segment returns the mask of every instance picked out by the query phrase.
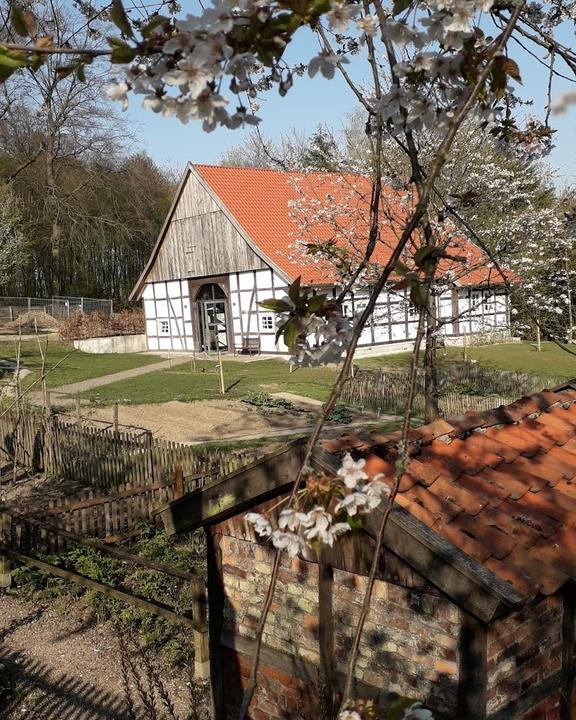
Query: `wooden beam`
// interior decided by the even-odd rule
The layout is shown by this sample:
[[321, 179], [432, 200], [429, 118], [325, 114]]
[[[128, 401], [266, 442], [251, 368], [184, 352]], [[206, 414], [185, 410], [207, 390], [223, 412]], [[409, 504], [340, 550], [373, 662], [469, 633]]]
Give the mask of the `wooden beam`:
[[[395, 507], [390, 516], [384, 539], [384, 545], [397, 555], [464, 610], [483, 622], [489, 622], [526, 602], [527, 598], [517, 593], [514, 589], [400, 507]], [[364, 530], [375, 537], [380, 522], [381, 512], [377, 511], [366, 516]]]
[[485, 720], [486, 716], [487, 688], [487, 630], [486, 626], [470, 615], [463, 613], [460, 630], [459, 649], [458, 711], [456, 716], [470, 720]]
[[179, 500], [175, 500], [157, 511], [164, 524], [165, 531], [169, 534], [192, 530], [203, 525], [217, 523], [238, 514], [259, 503], [282, 494], [293, 483], [304, 457], [305, 447], [301, 438], [280, 450], [227, 476], [221, 480], [188, 494]]
[[162, 617], [174, 623], [180, 623], [202, 630], [205, 628], [196, 624], [195, 619], [177, 613], [170, 607], [161, 603], [149, 600], [117, 589], [111, 586], [93, 580], [75, 572], [67, 570], [47, 562], [23, 554], [13, 550], [7, 550], [8, 555], [18, 561], [29, 566], [37, 568], [47, 573], [61, 577], [72, 582], [97, 591], [103, 594]]
[[224, 699], [224, 673], [221, 643], [224, 615], [224, 602], [225, 598], [223, 580], [222, 554], [220, 546], [221, 535], [215, 533], [213, 528], [209, 527], [205, 530], [207, 549], [208, 588], [209, 620], [209, 634], [208, 638], [211, 688], [212, 720], [224, 720], [225, 716]]
[[31, 520], [26, 517], [12, 514], [13, 518], [20, 522], [27, 523], [31, 526], [43, 529], [60, 537], [67, 538], [80, 545], [95, 549], [119, 560], [128, 562], [175, 577], [194, 583], [203, 578], [193, 573], [190, 573], [160, 562], [154, 561], [144, 557], [113, 548], [102, 542], [89, 538], [85, 538], [53, 525], [41, 521]]
[[574, 653], [575, 649], [575, 643], [576, 595], [576, 584], [570, 580], [564, 587], [562, 592], [563, 606], [562, 629], [562, 687], [560, 707], [560, 720], [572, 720], [572, 709], [575, 663]]
[[320, 553], [320, 559], [318, 567], [318, 597], [319, 619], [319, 636], [320, 682], [321, 718], [334, 718], [335, 689], [335, 673], [334, 658], [335, 654], [333, 601], [334, 581], [333, 569], [328, 560], [327, 553], [322, 549]]
[[0, 589], [6, 589], [10, 587], [12, 581], [10, 569], [10, 559], [5, 550], [9, 548], [11, 544], [11, 527], [12, 519], [10, 515], [4, 512], [0, 512]]

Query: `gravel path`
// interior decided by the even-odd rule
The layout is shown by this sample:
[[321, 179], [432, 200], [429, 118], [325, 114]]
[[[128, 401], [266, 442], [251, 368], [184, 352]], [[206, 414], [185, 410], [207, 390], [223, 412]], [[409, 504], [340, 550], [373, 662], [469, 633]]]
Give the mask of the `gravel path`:
[[[128, 720], [124, 700], [116, 634], [110, 625], [93, 623], [64, 608], [46, 605], [37, 606], [10, 596], [0, 595], [0, 717], [5, 720]], [[172, 677], [168, 685], [172, 697], [180, 699], [175, 706], [186, 704], [188, 693], [185, 686], [185, 678]]]

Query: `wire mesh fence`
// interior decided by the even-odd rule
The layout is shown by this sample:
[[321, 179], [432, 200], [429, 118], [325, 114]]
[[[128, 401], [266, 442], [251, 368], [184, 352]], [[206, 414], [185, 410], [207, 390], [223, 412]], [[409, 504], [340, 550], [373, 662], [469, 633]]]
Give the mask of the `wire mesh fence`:
[[19, 316], [29, 312], [42, 311], [59, 320], [66, 319], [78, 311], [86, 313], [98, 312], [107, 315], [111, 315], [113, 311], [113, 300], [82, 297], [55, 296], [50, 298], [26, 297], [0, 297], [0, 321], [7, 322], [16, 320]]

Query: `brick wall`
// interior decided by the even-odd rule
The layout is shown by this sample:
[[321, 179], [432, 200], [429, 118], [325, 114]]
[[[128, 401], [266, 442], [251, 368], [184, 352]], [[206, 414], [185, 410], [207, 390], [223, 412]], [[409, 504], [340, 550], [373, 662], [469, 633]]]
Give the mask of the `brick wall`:
[[[377, 581], [357, 666], [357, 676], [360, 681], [389, 692], [423, 701], [433, 710], [448, 717], [454, 717], [458, 682], [457, 650], [459, 633], [459, 609], [444, 598], [382, 581]], [[252, 716], [258, 720], [271, 718], [317, 717], [317, 691], [310, 693], [310, 686], [317, 682], [309, 668], [318, 666], [318, 566], [314, 563], [284, 557], [264, 639], [265, 647], [295, 656], [294, 672], [263, 663]], [[267, 547], [242, 538], [223, 535], [221, 545], [226, 599], [225, 631], [249, 639], [254, 637], [263, 598], [268, 587], [273, 552]], [[366, 578], [339, 570], [334, 570], [334, 606], [337, 669], [343, 671], [365, 591]], [[234, 674], [247, 678], [246, 657], [227, 651], [228, 677]], [[237, 701], [239, 686], [228, 685], [228, 699], [233, 705]], [[297, 700], [302, 705], [297, 713], [293, 710]], [[306, 676], [304, 683], [298, 680], [298, 676]]]
[[[561, 669], [562, 640], [561, 636], [562, 624], [562, 599], [556, 595], [543, 599], [537, 606], [529, 606], [516, 613], [495, 623], [488, 632], [488, 677], [487, 704], [488, 714], [492, 713], [518, 698]], [[525, 714], [521, 720], [556, 720], [559, 716], [559, 695], [554, 691], [549, 698]]]

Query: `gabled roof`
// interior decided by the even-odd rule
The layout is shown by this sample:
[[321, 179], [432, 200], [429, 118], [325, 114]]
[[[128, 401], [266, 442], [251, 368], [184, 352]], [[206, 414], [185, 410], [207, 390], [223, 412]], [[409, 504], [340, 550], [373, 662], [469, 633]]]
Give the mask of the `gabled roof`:
[[[362, 246], [354, 248], [354, 240], [361, 239], [365, 243], [368, 236], [372, 183], [368, 177], [351, 174], [313, 172], [306, 173], [247, 167], [197, 165], [192, 166], [231, 214], [266, 259], [278, 267], [292, 280], [300, 276], [306, 284], [329, 284], [337, 279], [333, 269], [328, 263], [315, 261], [311, 256], [304, 256], [299, 242], [328, 241], [337, 237], [341, 246], [343, 236], [352, 236], [347, 249], [361, 258], [364, 250]], [[459, 235], [451, 240], [448, 247], [452, 255], [466, 258], [465, 262], [445, 263], [444, 271], [453, 266], [459, 278], [459, 285], [503, 284], [497, 271], [487, 265], [486, 256], [469, 240]], [[407, 211], [398, 192], [386, 186], [383, 191], [381, 239], [372, 256], [372, 262], [384, 265], [388, 260], [402, 230]], [[335, 235], [334, 228], [336, 224], [339, 229]]]
[[[257, 255], [289, 282], [301, 276], [304, 283], [313, 285], [332, 284], [337, 280], [333, 266], [303, 254], [302, 242], [337, 240], [341, 246], [343, 236], [349, 236], [348, 250], [361, 256], [367, 238], [371, 185], [369, 178], [351, 174], [286, 172], [259, 168], [198, 165], [189, 164], [176, 192], [175, 198], [144, 270], [131, 294], [130, 300], [138, 297], [155, 262], [169, 224], [190, 174], [198, 179]], [[454, 268], [457, 284], [466, 286], [501, 285], [502, 279], [497, 271], [488, 264], [481, 251], [464, 236], [455, 236], [449, 243], [450, 255], [465, 258], [464, 262], [443, 261], [442, 271]], [[406, 212], [397, 192], [391, 188], [383, 188], [383, 206], [385, 216], [382, 220], [381, 239], [372, 256], [372, 262], [385, 265], [401, 231]], [[334, 222], [340, 230], [334, 233]], [[354, 247], [359, 238], [364, 242]]]
[[[544, 391], [485, 413], [471, 412], [457, 419], [439, 420], [411, 431], [409, 447], [410, 463], [402, 479], [385, 538], [385, 545], [461, 606], [485, 622], [538, 596], [554, 594], [569, 578], [576, 579], [576, 383], [551, 391]], [[289, 490], [305, 451], [301, 443], [294, 443], [279, 452], [166, 506], [160, 512], [168, 530], [173, 532], [223, 521]], [[364, 434], [348, 433], [335, 440], [323, 440], [312, 463], [324, 472], [336, 469], [344, 452], [366, 460], [365, 470], [371, 477], [382, 472], [387, 482], [392, 483], [399, 433], [383, 434], [372, 432]], [[365, 531], [372, 535], [378, 525], [378, 511], [366, 518]]]

